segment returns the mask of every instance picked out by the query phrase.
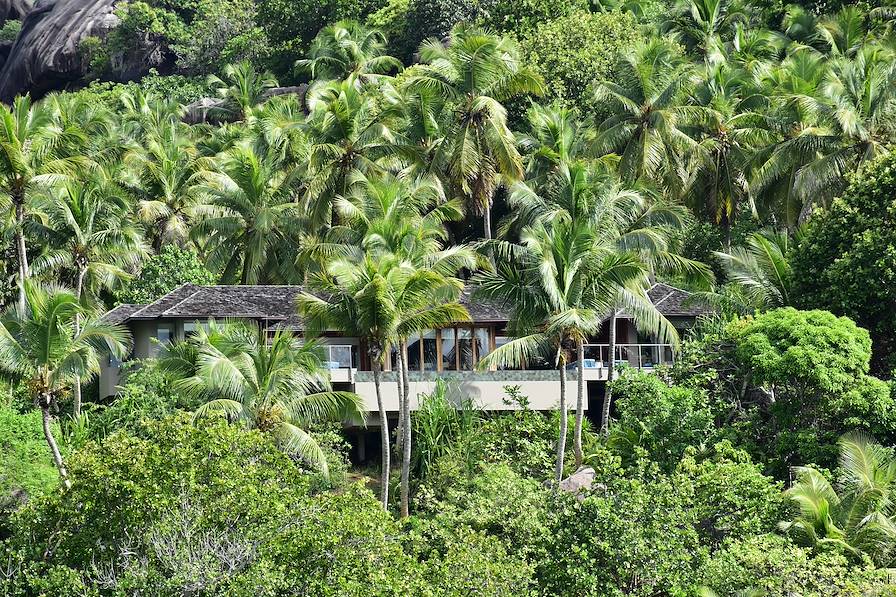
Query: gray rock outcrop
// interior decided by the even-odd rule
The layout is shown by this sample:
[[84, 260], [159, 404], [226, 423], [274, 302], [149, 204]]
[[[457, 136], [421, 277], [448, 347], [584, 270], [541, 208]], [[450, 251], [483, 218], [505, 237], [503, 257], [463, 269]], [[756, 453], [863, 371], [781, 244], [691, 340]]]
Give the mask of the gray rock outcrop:
[[0, 101], [9, 102], [18, 94], [28, 92], [37, 96], [62, 87], [81, 76], [83, 67], [80, 51], [80, 45], [83, 39], [89, 36], [102, 36], [118, 24], [118, 17], [113, 14], [117, 0], [44, 0], [27, 13], [23, 21], [21, 30], [0, 73]]
[[582, 467], [567, 478], [561, 481], [559, 485], [559, 489], [572, 494], [581, 499], [591, 490], [596, 474], [595, 470], [590, 467]]
[[33, 5], [32, 0], [0, 0], [0, 26], [7, 20], [12, 19], [23, 19], [26, 14], [30, 11]]

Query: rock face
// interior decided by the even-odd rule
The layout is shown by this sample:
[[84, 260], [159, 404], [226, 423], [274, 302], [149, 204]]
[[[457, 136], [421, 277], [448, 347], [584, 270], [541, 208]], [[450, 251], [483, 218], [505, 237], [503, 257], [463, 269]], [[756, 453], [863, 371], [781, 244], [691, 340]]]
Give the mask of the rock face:
[[579, 499], [583, 499], [585, 495], [592, 487], [596, 474], [594, 469], [590, 467], [582, 467], [570, 476], [559, 483], [559, 488], [564, 491], [573, 494]]
[[[221, 110], [226, 104], [223, 99], [215, 98], [202, 98], [185, 106], [182, 120], [188, 124], [210, 123], [219, 124], [230, 120]], [[263, 102], [276, 96], [293, 94], [299, 96], [299, 100], [303, 103], [307, 85], [303, 84], [298, 86], [276, 87], [266, 90], [262, 95]]]
[[31, 9], [33, 4], [32, 0], [0, 0], [0, 26], [7, 20], [12, 19], [22, 19]]
[[[102, 36], [119, 23], [113, 12], [117, 0], [45, 0], [25, 15], [21, 31], [12, 48], [0, 74], [0, 101], [9, 102], [18, 94], [28, 91], [37, 96], [61, 87], [82, 75], [82, 64], [79, 49], [82, 40], [89, 36]], [[17, 3], [1, 0], [13, 7]]]

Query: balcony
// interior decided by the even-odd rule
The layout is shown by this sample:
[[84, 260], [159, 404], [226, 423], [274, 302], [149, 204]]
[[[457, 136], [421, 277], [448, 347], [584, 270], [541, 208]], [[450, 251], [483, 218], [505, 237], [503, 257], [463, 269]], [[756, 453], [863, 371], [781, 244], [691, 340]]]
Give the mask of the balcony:
[[[652, 370], [658, 366], [667, 366], [672, 364], [674, 360], [674, 353], [672, 344], [637, 343], [635, 344], [616, 344], [615, 349], [614, 367], [629, 367], [641, 370]], [[586, 380], [606, 380], [608, 373], [608, 364], [609, 344], [585, 344], [584, 349], [584, 371]], [[573, 362], [568, 365], [567, 369], [574, 371], [577, 369], [577, 363]]]
[[354, 365], [353, 353], [357, 349], [351, 345], [325, 345], [321, 347], [324, 352], [324, 360], [323, 365], [329, 372], [331, 382], [338, 383], [353, 383], [357, 369]]

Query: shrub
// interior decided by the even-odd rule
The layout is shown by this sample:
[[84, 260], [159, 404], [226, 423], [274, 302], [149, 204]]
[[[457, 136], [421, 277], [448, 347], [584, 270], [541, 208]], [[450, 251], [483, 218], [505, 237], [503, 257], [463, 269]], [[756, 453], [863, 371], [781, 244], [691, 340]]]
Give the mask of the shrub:
[[176, 64], [179, 71], [189, 74], [200, 75], [219, 73], [226, 65], [246, 60], [254, 64], [261, 64], [267, 59], [268, 43], [264, 31], [255, 25], [256, 13], [254, 0], [199, 0], [187, 34], [181, 40], [172, 40], [171, 48], [177, 57]]
[[367, 16], [366, 24], [383, 32], [389, 42], [387, 54], [396, 56], [405, 54], [406, 44], [404, 40], [407, 24], [407, 17], [409, 6], [409, 0], [387, 0], [384, 6]]
[[[24, 413], [19, 413], [11, 406], [0, 400], [0, 539], [5, 535], [5, 524], [8, 514], [25, 502], [43, 494], [55, 487], [58, 481], [58, 473], [52, 461], [49, 450], [42, 432], [42, 417], [39, 410], [30, 410]], [[59, 437], [58, 427], [54, 433]]]
[[198, 404], [185, 398], [183, 394], [173, 389], [171, 377], [158, 366], [158, 361], [153, 359], [144, 361], [133, 361], [128, 363], [128, 369], [124, 372], [125, 382], [111, 404], [107, 406], [96, 405], [89, 415], [89, 435], [95, 439], [100, 439], [117, 431], [133, 432], [138, 431], [145, 420], [161, 420], [173, 414], [178, 410], [193, 410]]
[[481, 25], [498, 32], [511, 34], [521, 37], [530, 32], [541, 24], [566, 16], [577, 11], [588, 11], [591, 3], [587, 0], [494, 0], [488, 3], [487, 10], [480, 16], [479, 21]]
[[703, 584], [712, 588], [720, 595], [733, 595], [748, 589], [757, 590], [768, 597], [787, 597], [793, 595], [836, 595], [841, 597], [892, 594], [882, 590], [889, 585], [884, 571], [876, 572], [858, 567], [851, 567], [844, 556], [832, 553], [813, 554], [809, 551], [793, 545], [788, 539], [775, 534], [768, 534], [750, 537], [727, 544], [725, 548], [713, 556], [701, 573]]
[[22, 24], [21, 20], [10, 19], [5, 22], [0, 30], [0, 43], [7, 44], [12, 44], [16, 39], [21, 30]]
[[896, 285], [896, 230], [891, 224], [896, 214], [896, 154], [889, 154], [866, 167], [853, 178], [843, 197], [835, 200], [830, 207], [813, 214], [795, 253], [793, 262], [796, 290], [794, 294], [804, 307], [828, 309], [837, 314], [848, 316], [871, 331], [874, 341], [874, 371], [889, 374], [896, 362], [893, 358], [896, 335], [896, 310], [893, 305], [891, 289]]
[[534, 563], [544, 556], [540, 549], [547, 538], [549, 513], [550, 493], [542, 483], [521, 477], [506, 464], [483, 465], [479, 473], [466, 482], [461, 480], [438, 495], [424, 486], [416, 499], [420, 515], [430, 520], [432, 527], [444, 529], [464, 526], [499, 538], [512, 556]]
[[[68, 461], [73, 483], [71, 490], [34, 500], [13, 517], [13, 533], [0, 575], [0, 591], [4, 594], [35, 594], [49, 586], [51, 594], [95, 594], [99, 588], [112, 593], [171, 595], [190, 594], [251, 596], [260, 594], [373, 595], [420, 594], [418, 564], [402, 550], [398, 528], [369, 491], [356, 486], [343, 492], [311, 495], [308, 477], [260, 433], [222, 423], [194, 426], [186, 415], [144, 424], [135, 435], [118, 432], [75, 453]], [[74, 587], [57, 592], [57, 586]]]
[[654, 375], [635, 372], [628, 372], [614, 382], [614, 392], [617, 397], [618, 421], [613, 428], [609, 444], [627, 463], [631, 464], [643, 455], [660, 464], [663, 469], [669, 471], [675, 467], [688, 447], [702, 445], [714, 436], [713, 415], [704, 392], [695, 389], [670, 386]]
[[527, 596], [532, 583], [532, 566], [523, 561], [508, 556], [501, 542], [494, 538], [461, 526], [457, 531], [448, 535], [444, 543], [444, 554], [427, 562], [426, 577], [436, 597], [465, 597], [472, 593], [500, 597]]
[[214, 284], [216, 279], [192, 250], [179, 248], [173, 245], [167, 245], [159, 255], [154, 255], [144, 262], [140, 273], [119, 292], [116, 297], [119, 302], [146, 304], [156, 300], [183, 284], [208, 285]]
[[581, 502], [568, 495], [561, 495], [550, 505], [554, 515], [551, 520], [549, 539], [544, 551], [550, 556], [538, 564], [536, 572], [543, 594], [562, 596], [599, 595], [614, 596], [688, 594], [696, 571], [702, 566], [705, 555], [696, 530], [696, 511], [690, 507], [694, 497], [689, 484], [674, 484], [653, 466], [639, 471], [632, 478], [619, 478], [599, 488]]
[[773, 531], [784, 512], [783, 484], [763, 474], [761, 466], [752, 463], [748, 453], [733, 448], [728, 441], [716, 444], [710, 457], [701, 458], [696, 449], [690, 448], [676, 471], [693, 486], [694, 496], [692, 507], [696, 512], [697, 528], [704, 544], [716, 547], [726, 540], [737, 540]]
[[856, 326], [852, 320], [823, 311], [802, 311], [792, 308], [783, 308], [733, 322], [727, 332], [735, 343], [734, 358], [750, 386], [760, 388], [766, 396], [767, 408], [758, 413], [751, 430], [759, 447], [773, 450], [769, 464], [783, 475], [786, 465], [814, 463], [829, 468], [836, 456], [836, 439], [846, 431], [861, 429], [879, 437], [890, 437], [896, 424], [896, 410], [887, 384], [868, 375], [872, 343], [867, 331]]
[[578, 108], [583, 115], [593, 113], [592, 86], [594, 81], [604, 79], [612, 80], [615, 66], [619, 60], [640, 38], [637, 22], [630, 13], [592, 13], [579, 11], [539, 25], [525, 38], [523, 44], [528, 60], [543, 76], [549, 90], [549, 96]]
[[272, 54], [268, 67], [280, 78], [292, 72], [295, 61], [301, 58], [320, 29], [327, 25], [343, 19], [351, 19], [363, 22], [367, 16], [380, 8], [384, 4], [384, 0], [259, 0], [258, 5], [257, 22], [266, 34], [272, 45]]
[[403, 48], [396, 48], [401, 50], [397, 55], [408, 62], [417, 50], [421, 42], [430, 38], [443, 39], [448, 36], [455, 24], [462, 22], [475, 22], [480, 13], [479, 2], [475, 0], [409, 0], [406, 16], [405, 32], [402, 40]]

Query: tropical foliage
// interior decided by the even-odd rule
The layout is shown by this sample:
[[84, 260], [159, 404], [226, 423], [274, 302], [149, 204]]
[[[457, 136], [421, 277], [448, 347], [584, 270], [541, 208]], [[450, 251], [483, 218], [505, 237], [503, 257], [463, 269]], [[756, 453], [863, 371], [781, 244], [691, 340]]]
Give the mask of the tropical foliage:
[[[781, 3], [722, 0], [258, 0], [151, 0], [119, 4], [104, 36], [83, 38], [70, 91], [19, 97], [0, 108], [0, 205], [4, 208], [0, 287], [0, 593], [18, 597], [45, 595], [603, 595], [883, 595], [892, 592], [896, 410], [893, 391], [894, 141], [896, 70], [893, 10], [878, 3]], [[114, 321], [184, 285], [299, 285], [294, 315], [280, 327], [256, 320], [184, 322], [164, 345], [134, 348], [160, 357], [126, 363], [113, 397], [97, 391], [96, 373], [129, 356], [129, 337]], [[441, 376], [419, 363], [433, 330], [468, 329], [477, 307], [506, 310], [510, 320], [469, 355], [479, 370]], [[376, 402], [346, 391], [321, 352], [334, 334], [358, 346], [351, 365], [372, 377]], [[470, 385], [451, 381], [468, 376], [534, 377], [549, 394], [528, 396], [508, 380], [504, 412], [482, 412]], [[616, 359], [619, 341], [670, 344], [675, 363], [638, 372]], [[661, 315], [656, 282], [683, 288], [712, 312], [697, 319]], [[596, 381], [586, 352], [598, 336], [606, 342]], [[3, 36], [26, 36], [31, 29], [8, 21]], [[622, 321], [631, 322], [638, 337], [621, 340]], [[530, 410], [534, 401], [557, 404], [549, 413]]]

